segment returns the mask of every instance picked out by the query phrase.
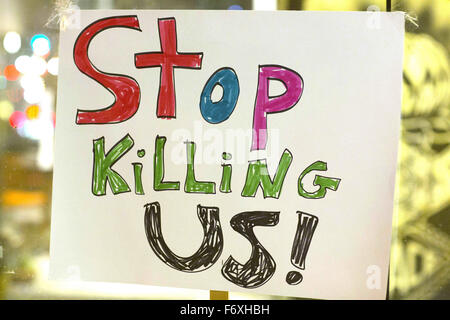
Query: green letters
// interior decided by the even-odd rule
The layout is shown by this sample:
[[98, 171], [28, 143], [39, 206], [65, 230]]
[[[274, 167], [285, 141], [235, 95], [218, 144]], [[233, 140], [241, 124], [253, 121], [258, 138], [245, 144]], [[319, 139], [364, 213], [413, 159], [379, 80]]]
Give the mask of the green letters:
[[153, 183], [155, 191], [170, 190], [180, 190], [180, 182], [163, 182], [164, 176], [164, 148], [167, 138], [162, 136], [157, 136], [155, 143], [154, 166], [154, 176]]
[[92, 190], [93, 194], [99, 196], [106, 194], [106, 182], [108, 181], [113, 194], [117, 194], [131, 191], [125, 180], [115, 171], [111, 167], [134, 146], [134, 142], [130, 135], [128, 134], [109, 150], [109, 152], [105, 155], [104, 144], [104, 137], [102, 137], [93, 141], [94, 163], [93, 173]]
[[305, 176], [310, 172], [314, 170], [325, 171], [327, 170], [327, 163], [320, 161], [316, 161], [304, 170], [299, 177], [298, 182], [298, 191], [299, 195], [305, 198], [312, 199], [317, 199], [324, 198], [328, 189], [335, 191], [337, 190], [341, 179], [336, 178], [324, 177], [316, 174], [313, 184], [321, 187], [316, 191], [311, 193], [304, 190], [302, 181]]
[[284, 179], [292, 161], [292, 155], [289, 150], [285, 149], [278, 166], [273, 182], [270, 177], [265, 160], [258, 160], [250, 162], [249, 165], [245, 184], [241, 194], [244, 197], [254, 197], [256, 193], [258, 186], [261, 185], [264, 197], [279, 198]]
[[215, 182], [200, 182], [195, 179], [194, 166], [194, 161], [196, 146], [194, 142], [186, 141], [187, 161], [187, 171], [185, 183], [185, 192], [190, 193], [198, 193], [215, 194]]

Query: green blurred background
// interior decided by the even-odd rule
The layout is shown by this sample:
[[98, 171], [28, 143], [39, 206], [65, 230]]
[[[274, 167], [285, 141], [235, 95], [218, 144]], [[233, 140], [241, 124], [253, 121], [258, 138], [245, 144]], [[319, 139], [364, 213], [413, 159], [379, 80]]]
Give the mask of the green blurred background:
[[[1, 0], [0, 5], [0, 140], [0, 299], [96, 299], [111, 298], [176, 299], [209, 299], [209, 292], [205, 291], [105, 283], [53, 282], [47, 280], [49, 244], [54, 120], [58, 58], [58, 33], [62, 9], [190, 9], [305, 10], [386, 11], [386, 1], [350, 0], [225, 0], [221, 1], [203, 0], [81, 0], [77, 1], [59, 0]], [[393, 0], [392, 11], [405, 11], [410, 18], [406, 23], [403, 84], [402, 129], [396, 190], [396, 209], [394, 213], [390, 272], [389, 299], [450, 299], [450, 293], [450, 103], [450, 0]], [[244, 294], [230, 293], [230, 299], [283, 298]]]

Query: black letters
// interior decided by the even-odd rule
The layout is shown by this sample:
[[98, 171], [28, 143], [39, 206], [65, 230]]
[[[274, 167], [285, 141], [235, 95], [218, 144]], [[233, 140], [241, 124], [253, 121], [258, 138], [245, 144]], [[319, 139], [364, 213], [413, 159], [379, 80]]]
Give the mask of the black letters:
[[204, 233], [204, 237], [199, 249], [194, 254], [189, 257], [181, 257], [172, 252], [165, 242], [162, 234], [161, 225], [161, 210], [159, 202], [155, 202], [145, 205], [145, 213], [144, 222], [146, 235], [151, 248], [158, 257], [161, 260], [167, 265], [177, 270], [185, 272], [199, 272], [207, 269], [213, 265], [220, 256], [223, 248], [223, 238], [222, 231], [219, 219], [219, 209], [215, 207], [204, 207], [198, 204], [197, 209], [198, 217], [202, 225]]
[[279, 212], [254, 211], [252, 212], [243, 212], [236, 215], [231, 219], [230, 223], [233, 229], [248, 239], [252, 246], [252, 252], [248, 261], [244, 264], [240, 264], [231, 256], [227, 259], [222, 269], [222, 275], [228, 280], [235, 284], [244, 288], [256, 288], [267, 282], [273, 275], [276, 268], [276, 264], [274, 260], [267, 250], [260, 244], [253, 231], [253, 226], [274, 226], [278, 224], [279, 218]]

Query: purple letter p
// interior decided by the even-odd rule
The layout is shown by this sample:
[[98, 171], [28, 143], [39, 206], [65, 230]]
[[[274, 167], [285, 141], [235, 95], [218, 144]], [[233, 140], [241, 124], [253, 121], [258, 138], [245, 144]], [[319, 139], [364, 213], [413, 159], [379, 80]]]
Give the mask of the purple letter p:
[[[251, 150], [262, 150], [266, 148], [267, 138], [267, 114], [282, 112], [290, 109], [298, 103], [303, 91], [303, 81], [300, 75], [296, 72], [285, 67], [274, 65], [263, 65], [259, 67], [259, 76], [256, 101], [254, 111], [252, 145]], [[281, 95], [273, 97], [269, 97], [269, 80], [280, 80], [284, 84], [286, 91]]]

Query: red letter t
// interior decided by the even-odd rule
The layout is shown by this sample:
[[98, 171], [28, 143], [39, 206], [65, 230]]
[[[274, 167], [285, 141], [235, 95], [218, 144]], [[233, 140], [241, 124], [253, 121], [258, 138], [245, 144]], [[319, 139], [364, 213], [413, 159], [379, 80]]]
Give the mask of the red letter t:
[[177, 40], [175, 18], [158, 19], [159, 32], [161, 47], [161, 52], [144, 52], [135, 54], [135, 66], [138, 68], [157, 67], [161, 67], [160, 85], [158, 99], [157, 118], [176, 118], [175, 107], [175, 100], [174, 77], [173, 71], [175, 67], [185, 68], [200, 69], [202, 60], [203, 53], [178, 53], [177, 48]]

